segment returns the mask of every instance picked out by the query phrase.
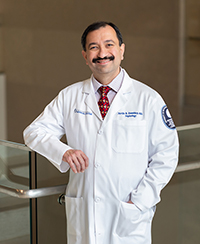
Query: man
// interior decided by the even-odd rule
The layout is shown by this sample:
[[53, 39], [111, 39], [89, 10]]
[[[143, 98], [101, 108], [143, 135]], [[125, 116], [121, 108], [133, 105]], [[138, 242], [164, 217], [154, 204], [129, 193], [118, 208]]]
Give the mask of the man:
[[[67, 222], [68, 244], [151, 244], [151, 224], [154, 214], [156, 205], [160, 200], [160, 192], [169, 181], [177, 165], [178, 157], [178, 142], [177, 133], [168, 109], [160, 95], [149, 87], [129, 77], [125, 70], [120, 67], [121, 61], [123, 60], [125, 47], [120, 31], [114, 24], [105, 22], [98, 22], [89, 26], [82, 35], [83, 56], [93, 74], [91, 78], [85, 81], [76, 83], [62, 90], [56, 98], [46, 107], [44, 111], [24, 132], [25, 143], [31, 148], [49, 159], [62, 173], [70, 169], [70, 178], [65, 195]], [[67, 144], [61, 143], [60, 138], [66, 133]]]

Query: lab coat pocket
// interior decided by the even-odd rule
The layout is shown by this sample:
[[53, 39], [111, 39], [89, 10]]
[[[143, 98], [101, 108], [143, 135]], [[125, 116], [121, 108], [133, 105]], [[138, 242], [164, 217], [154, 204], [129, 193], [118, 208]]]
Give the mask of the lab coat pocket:
[[113, 135], [112, 146], [115, 151], [121, 153], [141, 153], [144, 149], [145, 142], [146, 128], [146, 121], [144, 120], [139, 121], [123, 120], [115, 120], [113, 123]]
[[65, 197], [66, 212], [67, 218], [67, 230], [69, 234], [79, 236], [77, 235], [81, 235], [84, 231], [85, 227], [84, 226], [85, 221], [84, 220], [84, 216], [83, 198], [74, 198], [66, 196]]
[[143, 235], [145, 232], [146, 226], [149, 218], [149, 214], [147, 210], [147, 212], [143, 212], [137, 208], [134, 204], [130, 204], [125, 202], [121, 202], [120, 205], [118, 222], [117, 224], [116, 231], [117, 235], [121, 237], [126, 237], [136, 235]]

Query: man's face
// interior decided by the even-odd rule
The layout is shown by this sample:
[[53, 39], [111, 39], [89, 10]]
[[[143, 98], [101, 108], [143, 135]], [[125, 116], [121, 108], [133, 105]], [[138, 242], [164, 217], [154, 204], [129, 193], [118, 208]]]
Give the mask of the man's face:
[[102, 77], [108, 76], [110, 79], [110, 81], [116, 77], [120, 70], [121, 59], [122, 61], [125, 47], [124, 43], [119, 47], [119, 41], [116, 34], [115, 30], [111, 26], [107, 25], [108, 26], [102, 27], [99, 29], [88, 33], [86, 40], [86, 51], [82, 51], [83, 56], [85, 59], [87, 64], [90, 68], [93, 73], [94, 77], [101, 83]]

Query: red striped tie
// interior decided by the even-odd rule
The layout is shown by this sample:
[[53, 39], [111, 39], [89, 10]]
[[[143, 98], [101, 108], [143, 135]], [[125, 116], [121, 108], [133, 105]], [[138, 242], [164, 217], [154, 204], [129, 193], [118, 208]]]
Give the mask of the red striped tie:
[[108, 86], [101, 86], [98, 90], [101, 96], [98, 102], [99, 108], [103, 119], [104, 119], [110, 106], [109, 103], [109, 101], [107, 95], [111, 88]]

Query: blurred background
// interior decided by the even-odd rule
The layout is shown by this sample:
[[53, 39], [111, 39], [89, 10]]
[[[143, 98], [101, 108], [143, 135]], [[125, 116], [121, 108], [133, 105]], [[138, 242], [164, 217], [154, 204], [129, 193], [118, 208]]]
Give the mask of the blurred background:
[[[82, 49], [80, 42], [81, 36], [85, 28], [93, 22], [102, 20], [114, 22], [121, 31], [126, 45], [125, 58], [122, 63], [122, 67], [126, 69], [130, 76], [148, 85], [158, 91], [164, 99], [169, 108], [175, 123], [179, 127], [178, 131], [181, 144], [179, 167], [168, 186], [163, 190], [161, 202], [158, 206], [155, 219], [153, 223], [153, 244], [198, 244], [200, 237], [199, 229], [200, 219], [200, 200], [199, 196], [200, 186], [200, 125], [191, 125], [200, 123], [200, 0], [170, 0], [166, 1], [154, 0], [103, 0], [99, 1], [91, 0], [0, 0], [0, 139], [23, 143], [22, 132], [43, 110], [46, 105], [57, 95], [60, 90], [72, 83], [89, 78], [91, 73], [81, 54]], [[17, 198], [0, 193], [0, 244], [66, 243], [65, 207], [57, 203], [58, 195], [43, 197], [31, 201]], [[45, 187], [66, 184], [68, 180], [68, 174], [61, 174], [44, 158], [29, 151], [26, 146], [0, 141], [0, 185], [28, 190], [31, 186], [32, 178], [37, 177], [35, 187]], [[36, 165], [35, 171], [29, 169]], [[36, 220], [31, 216], [34, 211]]]
[[1, 103], [1, 128], [5, 127], [1, 133], [4, 138], [12, 141], [23, 142], [22, 135], [23, 130], [63, 88], [70, 84], [90, 77], [91, 73], [82, 56], [80, 40], [82, 33], [87, 26], [93, 22], [103, 20], [114, 22], [122, 32], [126, 47], [125, 58], [121, 66], [126, 69], [130, 76], [152, 87], [160, 93], [168, 105], [176, 125], [191, 124], [200, 122], [200, 4], [200, 0], [171, 0], [165, 1], [153, 0], [149, 1], [127, 0], [122, 1], [116, 0], [104, 0], [100, 1], [88, 0], [0, 0], [0, 45], [1, 99], [5, 99]]

